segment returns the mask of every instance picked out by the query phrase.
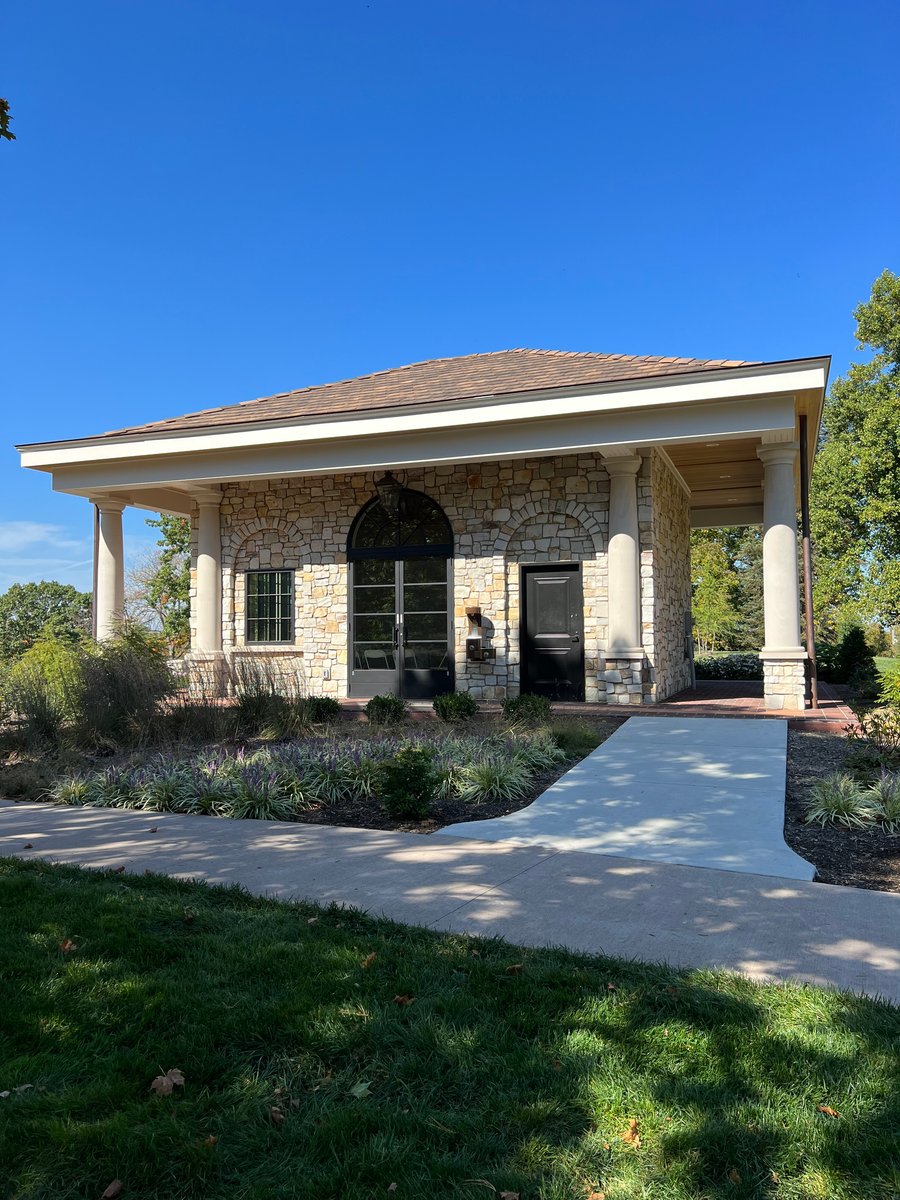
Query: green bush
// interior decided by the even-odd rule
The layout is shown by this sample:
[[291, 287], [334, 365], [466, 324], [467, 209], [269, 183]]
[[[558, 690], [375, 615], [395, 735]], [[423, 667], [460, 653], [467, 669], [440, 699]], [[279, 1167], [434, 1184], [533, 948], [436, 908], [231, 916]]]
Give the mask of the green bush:
[[453, 692], [436, 696], [433, 701], [433, 708], [438, 717], [448, 723], [465, 722], [478, 714], [479, 707], [474, 697], [469, 692]]
[[175, 692], [176, 682], [166, 657], [165, 645], [162, 639], [143, 630], [134, 629], [117, 639], [99, 644], [81, 654], [73, 705], [75, 734], [79, 744], [98, 748], [141, 743], [150, 740], [156, 732], [161, 703]]
[[370, 724], [377, 726], [389, 726], [398, 724], [404, 720], [408, 712], [408, 705], [404, 699], [391, 693], [373, 696], [365, 706], [365, 712]]
[[837, 772], [820, 779], [813, 785], [807, 805], [805, 818], [806, 822], [817, 822], [823, 825], [830, 822], [842, 824], [849, 828], [865, 826], [873, 820], [875, 813], [872, 797], [846, 772]]
[[606, 739], [607, 731], [602, 731], [582, 720], [554, 720], [550, 727], [550, 732], [556, 744], [568, 759], [582, 759], [597, 748]]
[[437, 794], [441, 784], [441, 775], [436, 765], [434, 752], [428, 747], [407, 745], [379, 764], [376, 773], [376, 792], [385, 809], [391, 816], [404, 819], [422, 820], [429, 815], [432, 801]]
[[879, 676], [872, 652], [867, 642], [864, 630], [857, 626], [849, 629], [838, 644], [824, 643], [818, 646], [816, 652], [818, 677], [826, 682], [847, 685], [863, 699], [874, 700], [878, 695], [880, 687]]
[[81, 666], [85, 651], [65, 641], [43, 640], [34, 644], [9, 671], [4, 687], [6, 707], [21, 719], [26, 740], [55, 745], [59, 744], [78, 707], [81, 683]]
[[514, 697], [508, 697], [502, 701], [503, 716], [509, 721], [526, 724], [544, 723], [548, 721], [551, 713], [551, 703], [548, 698], [532, 694], [524, 694]]
[[763, 680], [763, 665], [757, 653], [746, 653], [735, 653], [717, 656], [698, 656], [694, 661], [695, 677], [699, 680]]
[[895, 706], [900, 710], [900, 668], [894, 668], [881, 674], [880, 687], [880, 699], [883, 704]]
[[532, 776], [527, 764], [519, 758], [495, 753], [489, 754], [462, 767], [458, 774], [458, 793], [461, 799], [475, 805], [490, 802], [514, 802], [527, 796]]
[[874, 819], [880, 823], [886, 832], [893, 834], [900, 831], [900, 775], [884, 770], [865, 792], [873, 805]]

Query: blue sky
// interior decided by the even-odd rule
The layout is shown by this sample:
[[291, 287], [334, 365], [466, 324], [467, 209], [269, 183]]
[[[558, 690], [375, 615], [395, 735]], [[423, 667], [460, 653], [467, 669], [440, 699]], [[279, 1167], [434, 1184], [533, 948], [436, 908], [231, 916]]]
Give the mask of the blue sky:
[[[769, 359], [832, 353], [839, 374], [854, 357], [852, 310], [884, 267], [900, 270], [900, 100], [896, 72], [900, 9], [896, 1], [707, 3], [332, 0], [328, 3], [137, 0], [81, 4], [6, 0], [0, 49], [0, 93], [11, 102], [17, 142], [0, 144], [0, 267], [2, 444], [0, 453], [0, 590], [16, 580], [54, 578], [89, 586], [92, 518], [86, 501], [51, 493], [48, 476], [19, 470], [12, 444], [77, 436], [429, 358], [521, 346], [626, 353]], [[153, 540], [140, 515], [125, 523], [130, 553]]]

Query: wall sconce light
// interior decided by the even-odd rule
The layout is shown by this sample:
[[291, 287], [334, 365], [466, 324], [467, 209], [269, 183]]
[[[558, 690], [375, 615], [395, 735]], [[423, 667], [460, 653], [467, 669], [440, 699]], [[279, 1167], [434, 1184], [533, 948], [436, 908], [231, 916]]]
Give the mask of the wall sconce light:
[[385, 475], [375, 481], [375, 490], [381, 504], [388, 513], [395, 516], [399, 513], [401, 498], [404, 490], [402, 485], [389, 470]]

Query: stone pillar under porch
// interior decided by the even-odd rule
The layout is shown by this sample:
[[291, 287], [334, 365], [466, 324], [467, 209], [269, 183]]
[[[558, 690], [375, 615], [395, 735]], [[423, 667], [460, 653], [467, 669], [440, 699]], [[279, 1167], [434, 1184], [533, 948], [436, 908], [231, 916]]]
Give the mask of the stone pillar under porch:
[[763, 667], [765, 705], [767, 709], [801, 711], [806, 707], [806, 651], [800, 640], [800, 593], [796, 512], [795, 472], [799, 448], [796, 442], [774, 442], [760, 447], [757, 452], [764, 466], [763, 502], [763, 567], [765, 644], [760, 653]]
[[606, 704], [636, 706], [649, 702], [652, 692], [651, 672], [642, 644], [641, 605], [641, 563], [637, 476], [642, 464], [641, 456], [633, 452], [604, 456], [604, 464], [610, 479], [608, 567], [608, 637], [603, 674]]

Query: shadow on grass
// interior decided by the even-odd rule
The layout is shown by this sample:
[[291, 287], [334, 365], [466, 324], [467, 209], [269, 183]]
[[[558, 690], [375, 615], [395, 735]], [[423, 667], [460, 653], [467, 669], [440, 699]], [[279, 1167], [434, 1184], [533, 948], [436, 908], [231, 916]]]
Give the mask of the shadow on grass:
[[[893, 1040], [900, 1036], [900, 1015], [890, 1007], [814, 989], [754, 986], [743, 980], [549, 951], [523, 951], [500, 942], [429, 933], [342, 911], [263, 901], [229, 890], [6, 861], [0, 874], [3, 901], [0, 1078], [0, 1174], [3, 1194], [24, 1198], [97, 1197], [114, 1177], [124, 1181], [123, 1197], [201, 1197], [488, 1196], [504, 1190], [543, 1200], [583, 1200], [592, 1188], [616, 1197], [879, 1197], [891, 1196], [900, 1116]], [[152, 1078], [173, 1066], [185, 1072], [185, 1085], [166, 1098], [148, 1091]], [[622, 1138], [636, 1120], [640, 1147]], [[816, 1111], [819, 1104], [833, 1106], [840, 1118]]]

